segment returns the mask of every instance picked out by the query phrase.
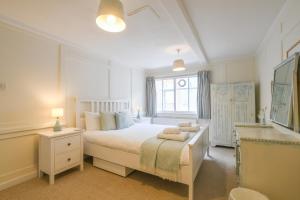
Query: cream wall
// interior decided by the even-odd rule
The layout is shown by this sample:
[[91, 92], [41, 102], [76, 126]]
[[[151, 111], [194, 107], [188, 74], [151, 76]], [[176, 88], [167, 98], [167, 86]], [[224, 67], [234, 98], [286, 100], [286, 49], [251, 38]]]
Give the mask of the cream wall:
[[273, 75], [274, 69], [279, 63], [285, 59], [286, 52], [296, 41], [300, 40], [300, 0], [287, 0], [281, 11], [276, 19], [273, 23], [268, 32], [257, 51], [256, 56], [257, 80], [259, 83], [259, 107], [263, 107], [267, 106], [268, 110], [267, 118], [269, 118], [269, 114], [271, 105], [271, 82], [273, 79]]
[[[15, 28], [2, 23], [0, 23], [0, 82], [6, 85], [6, 88], [0, 91], [0, 186], [0, 190], [10, 185], [26, 179], [36, 176], [37, 150], [37, 137], [34, 132], [30, 131], [22, 132], [15, 132], [18, 130], [31, 129], [43, 127], [47, 127], [53, 121], [49, 115], [51, 107], [61, 105], [58, 93], [59, 49], [59, 43], [35, 35]], [[12, 133], [5, 134], [8, 130]], [[20, 133], [25, 136], [19, 137]]]
[[39, 126], [43, 126], [52, 120], [48, 111], [51, 107], [62, 104], [57, 97], [57, 90], [59, 63], [58, 57], [59, 53], [59, 43], [51, 41], [6, 25], [0, 22], [0, 82], [6, 84], [6, 89], [0, 91], [0, 133], [10, 129], [17, 129], [26, 126], [34, 127]]
[[192, 64], [187, 66], [187, 70], [183, 72], [173, 72], [171, 67], [149, 70], [146, 71], [146, 76], [153, 76], [157, 77], [166, 76], [172, 76], [190, 74], [196, 74], [200, 70], [208, 70], [212, 72], [212, 83], [227, 83], [240, 82], [255, 81], [255, 66], [254, 57], [244, 57], [242, 58], [231, 59], [219, 61], [212, 61], [206, 66], [200, 66], [196, 64]]
[[131, 95], [132, 111], [136, 114], [138, 107], [140, 111], [143, 116], [145, 113], [145, 105], [146, 99], [145, 88], [146, 82], [145, 75], [145, 71], [137, 70], [132, 70], [131, 73], [131, 88], [132, 90]]
[[53, 120], [50, 115], [51, 108], [58, 106], [64, 107], [66, 112], [64, 121], [70, 126], [74, 126], [74, 109], [68, 101], [77, 97], [83, 99], [126, 99], [131, 100], [133, 106], [139, 105], [144, 108], [144, 100], [145, 92], [144, 81], [145, 77], [144, 70], [130, 68], [106, 59], [96, 54], [81, 49], [75, 48], [57, 40], [8, 25], [0, 22], [0, 83], [7, 86], [0, 91], [0, 190], [9, 186], [36, 176], [38, 136], [36, 134], [40, 129], [47, 128], [53, 124]]
[[93, 54], [88, 54], [80, 50], [63, 46], [61, 50], [62, 52], [62, 72], [63, 76], [62, 84], [64, 84], [64, 90], [63, 92], [67, 98], [66, 105], [67, 115], [68, 113], [67, 122], [70, 126], [75, 126], [75, 111], [74, 98], [87, 99], [117, 99], [130, 100], [133, 113], [135, 106], [144, 107], [145, 101], [145, 70], [129, 68], [105, 59]]

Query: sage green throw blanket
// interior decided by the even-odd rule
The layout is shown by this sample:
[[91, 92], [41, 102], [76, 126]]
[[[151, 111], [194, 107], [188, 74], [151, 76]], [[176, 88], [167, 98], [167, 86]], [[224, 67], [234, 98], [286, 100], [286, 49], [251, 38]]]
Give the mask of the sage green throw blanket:
[[161, 139], [154, 137], [147, 140], [143, 143], [141, 147], [140, 162], [142, 169], [148, 172], [155, 173], [163, 178], [175, 181], [178, 180], [177, 173], [180, 168], [180, 164], [181, 154], [182, 150], [187, 143], [191, 140], [194, 134], [190, 134], [189, 138], [183, 142], [171, 140]]

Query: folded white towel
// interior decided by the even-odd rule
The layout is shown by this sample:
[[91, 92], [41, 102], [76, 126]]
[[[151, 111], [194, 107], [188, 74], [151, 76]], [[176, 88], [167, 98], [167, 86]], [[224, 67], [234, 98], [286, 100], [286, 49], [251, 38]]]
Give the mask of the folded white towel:
[[165, 128], [163, 131], [164, 134], [180, 134], [181, 132], [179, 128]]
[[188, 139], [189, 135], [188, 133], [184, 132], [183, 132], [179, 134], [167, 134], [161, 133], [156, 136], [160, 139], [165, 139], [169, 140], [180, 141], [182, 142]]
[[195, 125], [197, 126], [185, 127], [179, 127], [180, 131], [187, 132], [198, 132], [200, 129], [200, 125]]
[[192, 123], [190, 122], [182, 122], [184, 123], [180, 123], [179, 122], [178, 127], [191, 127], [192, 125]]

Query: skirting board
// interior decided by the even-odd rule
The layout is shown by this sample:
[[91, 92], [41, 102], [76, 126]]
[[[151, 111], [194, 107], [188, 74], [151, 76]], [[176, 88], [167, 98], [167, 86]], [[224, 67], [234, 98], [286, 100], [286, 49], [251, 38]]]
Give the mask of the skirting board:
[[37, 177], [37, 170], [36, 170], [29, 172], [25, 174], [19, 176], [3, 182], [1, 183], [0, 184], [0, 191], [1, 191], [8, 188], [13, 186], [27, 181]]
[[132, 169], [127, 167], [126, 167], [113, 163], [107, 161], [94, 157], [93, 158], [93, 166], [97, 167], [102, 169], [116, 174], [121, 176], [126, 177], [135, 170]]

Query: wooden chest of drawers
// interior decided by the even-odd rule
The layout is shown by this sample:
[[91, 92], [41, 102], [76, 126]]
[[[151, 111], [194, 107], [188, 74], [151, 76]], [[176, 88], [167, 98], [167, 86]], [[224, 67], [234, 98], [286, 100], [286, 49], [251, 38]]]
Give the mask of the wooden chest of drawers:
[[39, 175], [40, 177], [45, 173], [49, 175], [49, 180], [50, 184], [54, 184], [54, 179], [55, 175], [71, 168], [78, 166], [80, 166], [80, 170], [83, 170], [83, 144], [82, 133], [80, 130], [72, 128], [68, 128], [58, 132], [54, 132], [50, 131], [40, 133], [39, 146]]
[[240, 126], [236, 127], [237, 140], [236, 153], [237, 162], [236, 160], [237, 173], [239, 180], [239, 186], [244, 187], [258, 191], [266, 195], [271, 200], [300, 200], [300, 192], [299, 188], [300, 182], [300, 176], [299, 172], [300, 168], [300, 136], [295, 133], [287, 134], [280, 131], [272, 127], [262, 126], [249, 126]]

